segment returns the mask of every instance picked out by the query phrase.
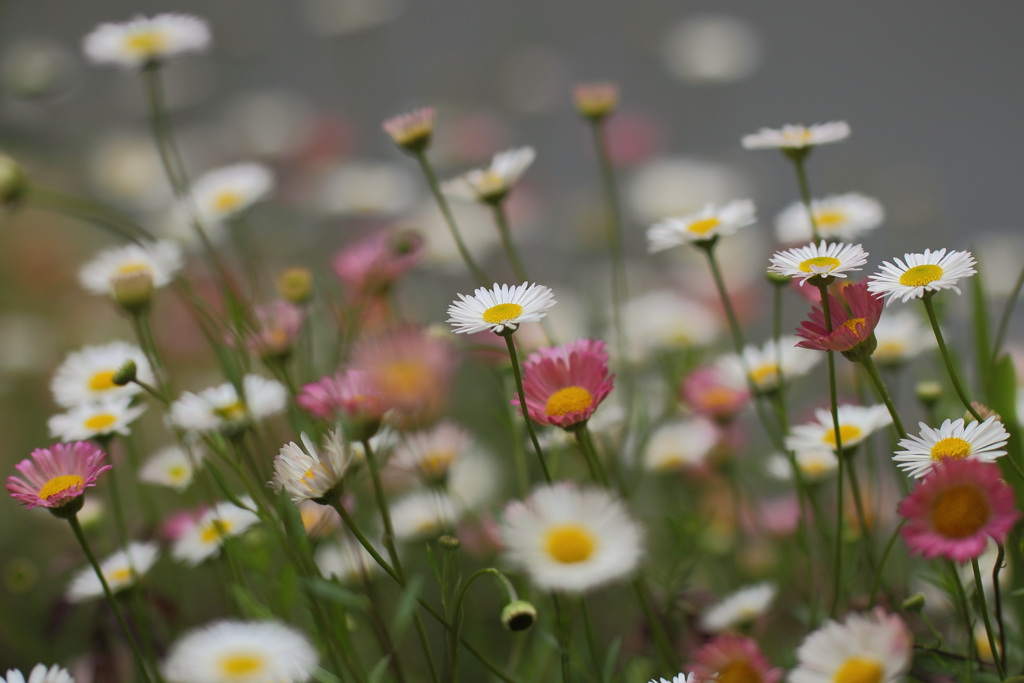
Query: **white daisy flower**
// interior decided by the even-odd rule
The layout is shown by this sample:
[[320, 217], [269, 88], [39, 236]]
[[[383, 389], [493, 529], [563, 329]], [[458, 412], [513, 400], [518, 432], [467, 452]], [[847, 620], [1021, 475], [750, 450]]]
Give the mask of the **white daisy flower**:
[[991, 462], [1008, 453], [1004, 449], [1010, 437], [1003, 424], [993, 416], [981, 423], [973, 421], [966, 425], [963, 418], [953, 421], [946, 419], [938, 429], [931, 428], [924, 423], [918, 423], [921, 430], [920, 436], [912, 436], [899, 442], [900, 449], [893, 457], [899, 468], [916, 478], [924, 477], [937, 462], [947, 459], [961, 460], [967, 458]]
[[88, 346], [69, 354], [56, 372], [51, 382], [51, 388], [56, 402], [62, 407], [69, 408], [88, 402], [109, 398], [120, 398], [133, 396], [144, 390], [139, 385], [132, 383], [122, 386], [113, 383], [113, 377], [129, 359], [136, 364], [136, 376], [141, 382], [153, 383], [153, 374], [145, 355], [139, 347], [122, 341], [116, 341], [100, 346]]
[[133, 407], [131, 397], [108, 398], [75, 406], [66, 413], [51, 416], [47, 423], [51, 437], [60, 439], [65, 442], [85, 440], [115, 434], [126, 436], [130, 434], [129, 425], [146, 410], [146, 406], [142, 405]]
[[[159, 554], [159, 545], [154, 542], [141, 543], [132, 541], [128, 544], [127, 549], [115, 553], [101, 562], [100, 567], [104, 578], [113, 594], [130, 587], [146, 574], [155, 562]], [[103, 597], [104, 593], [102, 584], [91, 566], [86, 566], [76, 573], [67, 590], [67, 599], [72, 602], [80, 602], [93, 598]]]
[[274, 176], [266, 166], [256, 163], [242, 163], [209, 171], [199, 178], [192, 186], [191, 194], [200, 218], [204, 225], [208, 225], [220, 223], [244, 211], [267, 196], [274, 188]]
[[365, 576], [371, 575], [378, 570], [379, 566], [366, 549], [358, 542], [352, 539], [347, 538], [337, 542], [326, 543], [317, 548], [315, 555], [315, 561], [322, 574], [326, 577], [335, 577], [340, 583], [358, 582]]
[[[76, 683], [69, 672], [58, 665], [54, 664], [48, 668], [43, 664], [39, 663], [31, 671], [28, 678], [27, 683]], [[26, 683], [26, 679], [20, 670], [12, 670], [7, 671], [6, 677], [0, 677], [0, 683]]]
[[734, 386], [741, 387], [747, 386], [743, 371], [745, 365], [751, 381], [759, 391], [771, 391], [779, 387], [779, 362], [781, 354], [781, 372], [784, 380], [788, 382], [797, 377], [804, 376], [823, 359], [824, 355], [812, 350], [795, 346], [800, 340], [794, 336], [782, 336], [779, 340], [779, 351], [773, 338], [768, 340], [763, 347], [748, 346], [744, 348], [742, 362], [739, 356], [732, 354], [721, 357], [716, 364], [724, 379]]
[[904, 254], [905, 262], [897, 258], [893, 259], [894, 263], [883, 262], [880, 271], [870, 277], [868, 288], [871, 292], [889, 296], [887, 306], [898, 298], [905, 302], [911, 299], [924, 297], [927, 292], [934, 292], [944, 289], [952, 289], [960, 294], [960, 290], [956, 285], [960, 279], [976, 274], [975, 260], [969, 251], [953, 251], [947, 252], [944, 248], [934, 252], [928, 249], [922, 254]]
[[162, 61], [188, 53], [205, 51], [210, 42], [210, 31], [206, 21], [190, 15], [165, 13], [148, 18], [139, 16], [125, 23], [103, 23], [83, 38], [83, 50], [86, 57], [95, 64], [110, 64], [128, 68], [135, 68]]
[[444, 193], [458, 199], [488, 203], [496, 203], [505, 197], [513, 186], [534, 161], [536, 153], [532, 147], [523, 147], [498, 153], [493, 158], [489, 168], [472, 170], [454, 179], [444, 182], [441, 187]]
[[788, 680], [792, 683], [850, 683], [864, 681], [875, 683], [894, 683], [901, 680], [911, 665], [913, 639], [903, 621], [897, 615], [888, 615], [879, 607], [874, 612], [862, 615], [854, 613], [848, 615], [844, 623], [829, 620], [822, 627], [808, 635], [797, 651], [798, 666], [790, 672]]
[[720, 207], [709, 203], [702, 210], [684, 216], [667, 218], [650, 227], [647, 232], [648, 244], [648, 252], [654, 253], [687, 243], [705, 243], [720, 236], [733, 234], [739, 229], [750, 225], [756, 222], [755, 207], [751, 200], [734, 200]]
[[790, 149], [801, 149], [818, 145], [842, 141], [850, 136], [850, 127], [846, 121], [836, 121], [823, 124], [815, 124], [808, 127], [801, 125], [786, 125], [779, 129], [762, 128], [758, 133], [744, 136], [742, 140], [743, 147], [747, 149], [765, 149], [769, 148]]
[[799, 279], [802, 286], [808, 279], [818, 277], [847, 277], [848, 272], [861, 270], [860, 266], [867, 262], [867, 254], [859, 244], [848, 245], [843, 243], [833, 243], [829, 244], [823, 239], [819, 245], [811, 244], [775, 253], [771, 258], [771, 265], [768, 271]]
[[719, 441], [720, 435], [719, 430], [712, 421], [702, 417], [679, 420], [662, 425], [655, 430], [647, 442], [644, 455], [644, 464], [647, 469], [654, 471], [666, 471], [699, 467], [704, 464], [706, 458]]
[[141, 481], [156, 485], [169, 487], [181, 492], [185, 491], [193, 480], [194, 476], [204, 457], [204, 451], [197, 446], [191, 446], [191, 453], [176, 445], [170, 445], [159, 450], [148, 459], [139, 470], [138, 476]]
[[253, 420], [259, 420], [280, 413], [285, 409], [288, 398], [287, 390], [280, 382], [249, 373], [243, 380], [244, 400], [239, 397], [234, 385], [227, 383], [195, 393], [185, 392], [170, 407], [169, 420], [171, 424], [184, 430], [207, 431], [222, 429], [235, 429]]
[[[217, 504], [202, 515], [196, 523], [179, 537], [172, 548], [172, 555], [176, 560], [195, 566], [218, 553], [225, 539], [238, 536], [260, 521], [258, 516], [249, 509], [243, 509], [230, 502], [226, 501]], [[246, 496], [239, 500], [248, 507], [254, 507], [252, 500]]]
[[663, 678], [657, 680], [653, 679], [648, 683], [696, 683], [696, 679], [693, 673], [687, 674], [679, 673], [669, 681]]
[[436, 536], [452, 528], [460, 516], [462, 511], [456, 502], [446, 493], [432, 489], [415, 491], [400, 498], [391, 504], [391, 515], [395, 538], [400, 541], [407, 541]]
[[130, 286], [143, 286], [148, 285], [149, 289], [164, 287], [171, 283], [183, 264], [183, 256], [179, 244], [168, 240], [159, 240], [142, 244], [133, 244], [103, 250], [80, 270], [79, 279], [82, 286], [91, 293], [99, 295], [108, 295], [115, 298]]
[[502, 471], [493, 458], [474, 449], [470, 450], [458, 458], [448, 471], [446, 486], [446, 491], [459, 510], [467, 512], [493, 503], [502, 483]]
[[880, 365], [896, 365], [908, 362], [922, 353], [937, 346], [937, 342], [929, 326], [924, 323], [918, 314], [910, 310], [899, 310], [882, 316], [875, 328], [874, 333], [877, 343], [876, 349], [872, 356], [874, 362]]
[[605, 490], [593, 487], [579, 487], [567, 482], [537, 487], [526, 500], [513, 502], [506, 509], [501, 527], [509, 561], [527, 573], [534, 584], [542, 589], [570, 592], [582, 592], [629, 575], [638, 567], [643, 554], [641, 525], [630, 517], [624, 505]]
[[449, 318], [446, 322], [451, 323], [456, 333], [472, 333], [490, 330], [497, 334], [503, 334], [506, 330], [514, 332], [522, 322], [539, 321], [556, 302], [549, 288], [536, 284], [524, 283], [518, 286], [500, 285], [495, 283], [492, 290], [481, 287], [476, 290], [472, 296], [458, 294], [460, 301], [453, 302], [448, 309]]
[[[818, 233], [822, 238], [841, 241], [853, 241], [881, 225], [885, 217], [884, 209], [878, 201], [858, 193], [849, 193], [812, 200], [811, 207]], [[798, 201], [790, 205], [777, 216], [775, 223], [777, 240], [785, 244], [810, 241], [813, 237], [812, 227], [805, 204]]]
[[176, 641], [171, 647], [162, 667], [163, 673], [168, 683], [303, 683], [309, 680], [319, 661], [317, 650], [308, 638], [295, 628], [276, 621], [245, 621], [223, 620], [191, 631]]
[[[806, 481], [819, 481], [836, 471], [838, 467], [838, 459], [834, 450], [830, 448], [817, 447], [794, 451], [794, 457], [802, 478]], [[793, 480], [792, 465], [786, 456], [776, 453], [766, 461], [766, 470], [769, 475], [780, 480]]]
[[[837, 410], [841, 443], [844, 450], [854, 447], [877, 430], [892, 423], [892, 417], [884, 405], [867, 406], [853, 405], [840, 405]], [[834, 426], [831, 411], [819, 408], [815, 413], [815, 422], [792, 427], [791, 434], [786, 437], [785, 442], [787, 448], [797, 452], [824, 447], [835, 449], [836, 443]]]
[[706, 632], [717, 633], [752, 621], [766, 613], [777, 595], [778, 588], [774, 583], [764, 582], [737, 590], [706, 611], [701, 620], [702, 627]]
[[330, 432], [320, 453], [313, 442], [306, 433], [302, 431], [300, 438], [305, 447], [305, 451], [295, 443], [291, 442], [283, 446], [274, 461], [275, 473], [270, 485], [277, 490], [285, 490], [295, 504], [305, 500], [316, 500], [324, 498], [339, 486], [353, 459], [353, 453], [338, 432]]
[[472, 444], [472, 438], [468, 431], [453, 422], [445, 421], [429, 429], [407, 434], [402, 442], [396, 448], [389, 462], [389, 466], [407, 474], [413, 475], [428, 483], [443, 481], [451, 468]]
[[658, 290], [630, 299], [623, 308], [623, 326], [630, 331], [629, 339], [631, 360], [638, 361], [661, 349], [684, 349], [708, 346], [717, 339], [721, 331], [721, 323], [719, 317], [705, 305], [667, 290]]

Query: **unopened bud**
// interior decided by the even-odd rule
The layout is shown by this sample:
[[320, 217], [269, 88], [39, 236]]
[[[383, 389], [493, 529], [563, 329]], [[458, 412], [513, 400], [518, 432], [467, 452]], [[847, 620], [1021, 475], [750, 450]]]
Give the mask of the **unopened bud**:
[[117, 386], [125, 386], [136, 379], [137, 371], [136, 363], [132, 360], [127, 360], [114, 374], [111, 379], [112, 383]]
[[21, 166], [13, 158], [0, 153], [0, 207], [7, 208], [14, 208], [24, 196], [28, 189], [28, 180]]
[[152, 271], [147, 268], [116, 275], [110, 279], [113, 297], [117, 304], [129, 312], [138, 312], [148, 307], [152, 300], [154, 285]]
[[501, 614], [501, 621], [505, 628], [513, 632], [519, 632], [527, 630], [533, 626], [537, 619], [537, 612], [535, 607], [529, 602], [522, 600], [516, 600], [505, 606]]
[[941, 384], [935, 381], [922, 381], [917, 384], [915, 389], [916, 395], [919, 401], [927, 405], [933, 404], [941, 398], [943, 391]]
[[430, 107], [417, 110], [391, 118], [384, 122], [382, 126], [385, 131], [394, 141], [399, 146], [415, 154], [424, 152], [430, 144], [433, 135], [436, 112], [436, 108]]
[[300, 267], [293, 267], [285, 270], [279, 275], [277, 283], [278, 290], [281, 296], [292, 304], [300, 305], [308, 302], [313, 297], [313, 274], [308, 268]]
[[779, 273], [770, 270], [766, 272], [766, 277], [769, 282], [775, 285], [785, 285], [791, 282], [790, 276]]
[[905, 599], [902, 605], [904, 611], [917, 613], [921, 611], [924, 607], [926, 602], [924, 594], [919, 592]]
[[450, 551], [458, 550], [460, 546], [460, 541], [455, 537], [448, 535], [443, 535], [438, 538], [438, 545], [445, 550], [452, 550]]
[[[991, 417], [1001, 421], [1001, 416], [992, 409], [982, 403], [972, 400], [971, 405], [981, 418], [982, 422], [983, 421]], [[969, 411], [966, 411], [964, 417], [965, 422], [967, 423], [975, 421], [973, 414]]]
[[599, 83], [578, 84], [574, 89], [573, 96], [576, 109], [583, 117], [593, 120], [601, 120], [613, 112], [617, 107], [619, 96], [618, 86], [612, 83], [603, 82]]

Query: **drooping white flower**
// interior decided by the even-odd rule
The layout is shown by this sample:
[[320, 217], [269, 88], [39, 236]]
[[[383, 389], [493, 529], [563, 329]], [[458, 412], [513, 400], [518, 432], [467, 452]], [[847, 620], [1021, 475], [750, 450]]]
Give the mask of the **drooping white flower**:
[[[841, 195], [834, 195], [811, 201], [811, 207], [818, 235], [825, 239], [849, 242], [857, 239], [881, 225], [885, 217], [884, 209], [878, 201], [858, 193], [848, 193]], [[777, 216], [775, 223], [777, 240], [785, 244], [810, 241], [813, 237], [812, 225], [804, 202], [797, 201], [790, 205]]]
[[51, 389], [58, 404], [68, 409], [84, 403], [110, 398], [120, 398], [133, 396], [144, 390], [135, 382], [120, 386], [113, 383], [113, 376], [130, 360], [136, 364], [136, 377], [142, 382], [153, 383], [153, 375], [147, 358], [138, 346], [120, 341], [116, 341], [103, 345], [85, 347], [69, 354], [55, 373], [51, 383]]
[[900, 449], [893, 457], [899, 468], [916, 478], [924, 477], [938, 462], [948, 459], [959, 460], [969, 458], [991, 463], [1008, 452], [1004, 449], [1010, 436], [1002, 423], [993, 416], [982, 422], [972, 421], [966, 425], [963, 418], [953, 421], [946, 419], [938, 429], [919, 422], [920, 436], [912, 436], [899, 442]]
[[[154, 542], [133, 542], [129, 543], [126, 549], [115, 553], [101, 562], [99, 566], [112, 593], [116, 593], [133, 585], [149, 571], [159, 555], [159, 545]], [[79, 602], [89, 599], [102, 597], [104, 593], [103, 588], [92, 566], [86, 566], [76, 573], [67, 590], [68, 601]]]
[[860, 244], [828, 243], [823, 240], [818, 245], [812, 244], [775, 253], [771, 258], [770, 272], [799, 279], [802, 286], [809, 278], [826, 277], [847, 277], [847, 273], [860, 270], [867, 260], [867, 254]]
[[808, 127], [801, 125], [786, 125], [779, 129], [762, 128], [758, 133], [744, 136], [742, 140], [743, 147], [747, 149], [764, 149], [768, 148], [789, 149], [801, 149], [818, 145], [838, 142], [846, 139], [850, 134], [850, 127], [846, 121], [836, 121], [823, 124], [815, 124]]
[[709, 609], [704, 614], [701, 621], [703, 629], [709, 632], [716, 633], [729, 629], [754, 620], [768, 611], [778, 592], [777, 586], [769, 581], [746, 587], [731, 594]]
[[48, 425], [50, 435], [65, 442], [88, 440], [97, 437], [118, 434], [125, 436], [130, 434], [129, 425], [147, 409], [144, 405], [132, 406], [132, 397], [108, 398], [75, 406], [66, 413], [55, 415], [49, 418]]
[[241, 163], [207, 172], [194, 183], [191, 190], [191, 198], [200, 219], [204, 225], [217, 224], [239, 214], [267, 196], [274, 188], [274, 176], [266, 166], [256, 163]]
[[495, 283], [491, 290], [482, 287], [477, 289], [472, 296], [459, 294], [460, 301], [456, 301], [448, 307], [449, 322], [456, 333], [472, 333], [490, 330], [498, 335], [508, 330], [515, 331], [522, 322], [539, 321], [556, 302], [550, 289], [542, 285], [525, 283], [517, 286], [501, 285]]
[[463, 200], [493, 203], [503, 199], [535, 159], [535, 151], [531, 146], [502, 151], [494, 156], [489, 167], [484, 169], [475, 169], [442, 184], [442, 191], [450, 196]]
[[738, 230], [756, 222], [755, 207], [751, 200], [735, 200], [721, 206], [709, 204], [699, 211], [685, 216], [665, 218], [648, 229], [648, 251], [652, 253], [688, 243], [704, 243], [721, 236], [734, 234]]
[[101, 24], [83, 39], [83, 51], [89, 60], [97, 64], [110, 64], [128, 68], [138, 68], [154, 62], [159, 62], [188, 53], [205, 51], [210, 42], [210, 31], [206, 22], [198, 17], [183, 14], [163, 13], [150, 18], [139, 16], [127, 22]]
[[890, 306], [897, 298], [904, 302], [911, 299], [924, 297], [926, 293], [934, 292], [945, 289], [951, 289], [960, 294], [960, 290], [956, 285], [961, 278], [968, 277], [975, 274], [975, 260], [971, 253], [966, 251], [948, 251], [944, 248], [934, 252], [926, 249], [924, 253], [904, 254], [905, 262], [895, 257], [892, 262], [884, 262], [878, 272], [869, 278], [868, 291], [890, 297], [886, 303]]
[[294, 502], [322, 499], [339, 486], [353, 459], [352, 451], [339, 432], [332, 432], [328, 437], [323, 447], [320, 451], [304, 431], [301, 436], [305, 451], [295, 443], [291, 442], [283, 446], [274, 461], [275, 474], [270, 484], [279, 490], [284, 489]]

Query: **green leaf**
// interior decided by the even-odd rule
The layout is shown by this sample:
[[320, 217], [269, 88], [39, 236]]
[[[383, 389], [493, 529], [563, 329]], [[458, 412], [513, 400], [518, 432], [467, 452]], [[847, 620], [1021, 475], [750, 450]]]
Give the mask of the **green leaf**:
[[617, 637], [609, 646], [605, 657], [602, 669], [602, 683], [609, 683], [613, 677], [622, 641], [621, 637]]
[[328, 601], [340, 604], [344, 607], [357, 610], [364, 611], [369, 609], [370, 603], [367, 597], [349, 590], [335, 582], [316, 577], [304, 580], [311, 593]]
[[274, 614], [272, 610], [260, 602], [249, 590], [242, 586], [237, 584], [231, 584], [231, 591], [235, 600], [244, 616], [251, 619], [270, 619], [274, 618]]
[[368, 674], [368, 683], [380, 683], [383, 681], [389, 665], [389, 657], [385, 656], [376, 663]]
[[320, 667], [318, 667], [311, 672], [314, 679], [319, 683], [342, 683], [341, 679]]
[[422, 588], [423, 582], [422, 576], [416, 575], [409, 580], [405, 589], [404, 589], [396, 607], [395, 616], [393, 624], [394, 638], [396, 642], [400, 640], [401, 636], [407, 628], [416, 608], [419, 595]]

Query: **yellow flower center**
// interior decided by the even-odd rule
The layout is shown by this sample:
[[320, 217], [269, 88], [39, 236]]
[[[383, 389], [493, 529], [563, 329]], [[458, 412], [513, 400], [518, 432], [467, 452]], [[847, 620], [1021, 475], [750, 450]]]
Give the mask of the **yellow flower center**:
[[842, 324], [842, 326], [857, 335], [861, 334], [863, 330], [858, 328], [866, 327], [866, 318], [851, 318]]
[[174, 482], [179, 482], [185, 479], [189, 473], [189, 469], [183, 465], [174, 465], [167, 470], [167, 475], [170, 480]]
[[732, 662], [721, 671], [720, 671], [716, 679], [717, 683], [763, 683], [763, 679], [759, 672], [745, 659]]
[[661, 461], [656, 464], [655, 469], [663, 471], [668, 470], [675, 469], [685, 464], [685, 461], [680, 454], [672, 454], [664, 457]]
[[488, 308], [483, 314], [484, 321], [490, 324], [500, 324], [516, 318], [522, 314], [522, 306], [512, 303], [502, 303]]
[[124, 582], [129, 581], [132, 577], [133, 573], [131, 569], [127, 567], [120, 567], [106, 574], [107, 582]]
[[234, 190], [223, 190], [215, 195], [212, 200], [212, 204], [214, 209], [219, 212], [229, 212], [239, 207], [243, 200], [243, 194]]
[[545, 551], [556, 561], [563, 564], [573, 564], [585, 561], [592, 556], [598, 545], [597, 540], [588, 528], [580, 524], [570, 523], [553, 526], [545, 534]]
[[128, 51], [144, 57], [150, 57], [155, 55], [162, 51], [167, 45], [167, 41], [166, 37], [162, 32], [151, 30], [134, 33], [126, 37], [126, 47]]
[[104, 370], [96, 373], [90, 378], [88, 385], [91, 390], [96, 391], [104, 391], [112, 389], [116, 386], [113, 381], [116, 370]]
[[427, 453], [419, 462], [420, 469], [429, 477], [439, 477], [445, 474], [455, 459], [456, 455], [455, 451], [451, 450], [440, 450]]
[[142, 273], [152, 273], [152, 269], [147, 263], [137, 262], [130, 262], [122, 265], [117, 268], [114, 273], [115, 276], [119, 276], [134, 275]]
[[247, 415], [247, 410], [244, 403], [241, 400], [237, 400], [230, 404], [213, 410], [214, 414], [226, 421], [232, 421], [245, 419]]
[[932, 505], [931, 512], [932, 527], [940, 534], [948, 538], [961, 539], [975, 535], [990, 519], [990, 508], [986, 496], [975, 487], [970, 485], [962, 485], [947, 489], [938, 495]]
[[811, 460], [798, 463], [801, 471], [802, 472], [812, 477], [818, 477], [830, 470], [830, 469], [827, 463], [821, 460]]
[[92, 416], [85, 420], [84, 425], [88, 429], [96, 431], [101, 431], [113, 425], [117, 420], [117, 416], [110, 413], [103, 413]]
[[819, 229], [824, 228], [833, 228], [846, 221], [846, 217], [843, 212], [836, 210], [827, 210], [823, 211], [815, 212], [815, 221]]
[[[846, 447], [852, 442], [860, 438], [862, 434], [862, 430], [858, 427], [853, 425], [840, 425], [839, 431], [842, 444]], [[836, 447], [835, 428], [829, 428], [823, 436], [823, 441], [827, 444], [834, 448]]]
[[846, 660], [836, 671], [831, 683], [882, 683], [884, 672], [882, 667], [876, 660], [865, 657], [855, 656]]
[[220, 662], [222, 672], [230, 679], [247, 680], [253, 675], [265, 668], [266, 664], [264, 659], [261, 655], [252, 653], [236, 653], [224, 656]]
[[555, 416], [561, 417], [574, 412], [583, 411], [593, 406], [593, 397], [589, 391], [584, 388], [576, 386], [570, 386], [558, 390], [549, 397], [545, 407], [545, 414], [550, 417]]
[[901, 275], [899, 281], [901, 285], [916, 287], [927, 285], [943, 276], [943, 269], [936, 265], [926, 264], [913, 267], [909, 269]]
[[703, 235], [713, 230], [721, 225], [721, 221], [715, 217], [710, 217], [692, 223], [687, 227], [688, 231], [699, 235]]
[[500, 193], [504, 193], [508, 189], [505, 180], [501, 175], [489, 170], [486, 170], [475, 176], [472, 181], [477, 195], [484, 198]]
[[906, 349], [905, 344], [899, 341], [890, 341], [879, 344], [875, 352], [876, 357], [891, 359], [896, 359], [903, 355]]
[[389, 364], [384, 368], [379, 384], [383, 393], [389, 396], [404, 396], [417, 395], [425, 390], [431, 379], [431, 374], [424, 365], [414, 360], [399, 360]]
[[229, 522], [218, 519], [216, 520], [211, 520], [203, 530], [200, 535], [202, 542], [208, 544], [218, 542], [231, 531], [232, 526]]
[[801, 271], [808, 273], [813, 272], [811, 267], [834, 269], [842, 263], [839, 260], [833, 257], [825, 256], [819, 256], [802, 261], [799, 267]]
[[970, 443], [963, 439], [955, 437], [949, 437], [939, 441], [932, 447], [930, 455], [934, 461], [939, 461], [949, 458], [957, 460], [963, 459], [971, 454], [971, 447]]
[[62, 475], [49, 479], [38, 492], [38, 497], [43, 500], [47, 500], [51, 497], [75, 487], [80, 487], [84, 483], [82, 478], [77, 475]]
[[778, 364], [772, 363], [767, 363], [750, 371], [751, 380], [757, 385], [769, 384], [777, 381], [779, 368]]
[[722, 387], [716, 387], [706, 391], [701, 395], [700, 402], [703, 407], [707, 409], [725, 408], [733, 405], [736, 397], [732, 390]]

